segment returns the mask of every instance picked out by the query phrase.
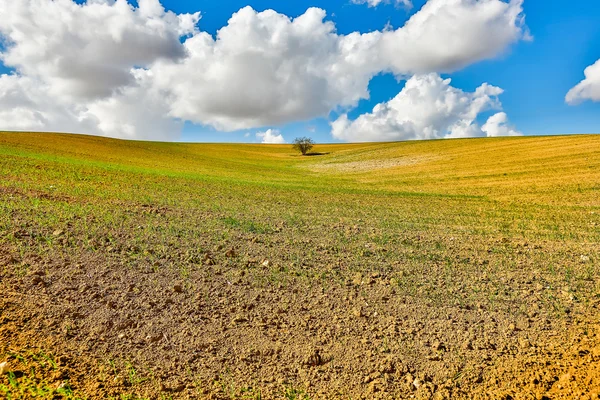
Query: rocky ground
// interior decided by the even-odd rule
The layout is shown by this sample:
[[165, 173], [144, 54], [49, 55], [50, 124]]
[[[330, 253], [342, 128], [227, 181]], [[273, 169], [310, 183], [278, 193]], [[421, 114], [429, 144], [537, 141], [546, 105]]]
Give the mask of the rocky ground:
[[[402, 282], [404, 274], [380, 272], [339, 274], [339, 279], [320, 281], [288, 277], [280, 260], [256, 258], [262, 247], [251, 234], [201, 254], [196, 266], [182, 276], [181, 271], [142, 263], [127, 265], [113, 248], [70, 258], [58, 252], [47, 258], [32, 254], [20, 255], [3, 246], [0, 261], [5, 267], [1, 282], [0, 351], [6, 361], [2, 384], [10, 386], [7, 371], [42, 383], [49, 389], [72, 388], [74, 394], [92, 398], [105, 398], [125, 393], [135, 398], [304, 398], [488, 398], [492, 399], [597, 398], [600, 391], [598, 297], [580, 301], [572, 291], [554, 288], [544, 275], [528, 270], [507, 271], [493, 278], [482, 272], [450, 277], [459, 293], [483, 290], [498, 292], [498, 300], [458, 301], [427, 295], [442, 278], [443, 266], [430, 264], [415, 293], [406, 290]], [[562, 310], [549, 309], [548, 298], [561, 297]], [[28, 265], [26, 276], [6, 272], [19, 270], [21, 265]], [[322, 259], [331, 269], [336, 259], [325, 254]], [[518, 297], [513, 310], [509, 298]], [[46, 356], [53, 360], [40, 367]]]

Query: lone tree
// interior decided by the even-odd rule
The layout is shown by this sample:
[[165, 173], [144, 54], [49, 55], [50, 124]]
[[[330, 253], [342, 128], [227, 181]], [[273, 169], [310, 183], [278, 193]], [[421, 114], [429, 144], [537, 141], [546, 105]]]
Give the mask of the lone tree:
[[315, 143], [314, 142], [311, 138], [305, 137], [301, 137], [299, 138], [295, 138], [293, 144], [293, 148], [298, 151], [301, 152], [302, 155], [306, 155], [313, 147]]

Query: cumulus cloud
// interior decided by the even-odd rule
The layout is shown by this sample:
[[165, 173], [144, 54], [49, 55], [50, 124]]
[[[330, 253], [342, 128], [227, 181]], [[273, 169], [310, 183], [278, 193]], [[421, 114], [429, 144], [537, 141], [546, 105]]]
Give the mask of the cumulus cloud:
[[520, 136], [523, 134], [516, 130], [508, 124], [508, 118], [506, 112], [500, 112], [495, 114], [488, 118], [487, 122], [481, 128], [483, 132], [485, 132], [488, 137], [507, 136]]
[[248, 6], [234, 14], [226, 26], [221, 29], [215, 39], [207, 33], [200, 33], [184, 42], [189, 57], [179, 63], [158, 63], [153, 67], [158, 85], [174, 94], [174, 101], [170, 111], [171, 115], [194, 122], [211, 125], [220, 130], [233, 130], [259, 127], [325, 116], [336, 106], [351, 106], [368, 96], [368, 83], [374, 72], [373, 67], [363, 55], [373, 44], [380, 33], [339, 37], [332, 22], [324, 21], [325, 11], [313, 7], [294, 19], [270, 10], [258, 13]]
[[0, 76], [0, 129], [21, 130], [38, 130], [75, 132], [82, 131], [91, 133], [95, 131], [93, 121], [80, 114], [77, 106], [66, 107], [55, 101], [49, 93], [49, 87], [32, 78], [5, 74]]
[[44, 84], [37, 79], [15, 75], [0, 75], [0, 129], [23, 131], [50, 131], [95, 134], [130, 139], [171, 140], [178, 137], [182, 127], [182, 121], [166, 116], [165, 111], [168, 107], [167, 100], [164, 94], [149, 86], [148, 81], [144, 81], [142, 74], [137, 72], [136, 84], [127, 87], [112, 96], [82, 103], [59, 101], [51, 95], [50, 87]]
[[269, 129], [267, 131], [263, 132], [257, 132], [256, 135], [257, 138], [261, 139], [261, 143], [266, 144], [282, 144], [286, 143], [286, 142], [279, 130]]
[[327, 116], [332, 110], [350, 108], [369, 97], [368, 86], [372, 77], [383, 72], [392, 72], [402, 78], [415, 73], [448, 72], [478, 61], [496, 56], [514, 42], [527, 37], [521, 0], [430, 0], [399, 29], [339, 35], [323, 9], [311, 8], [295, 19], [271, 10], [258, 12], [249, 7], [239, 10], [214, 37], [198, 28], [199, 14], [177, 14], [165, 10], [159, 0], [139, 0], [136, 7], [124, 0], [89, 0], [81, 5], [69, 0], [0, 0], [0, 38], [6, 45], [0, 54], [2, 62], [15, 70], [15, 74], [1, 76], [5, 90], [11, 90], [0, 112], [0, 128], [75, 131], [130, 138], [175, 139], [183, 120], [208, 125], [223, 131], [256, 128]]
[[0, 76], [0, 93], [4, 93], [0, 115], [0, 128], [20, 130], [47, 130], [88, 133], [135, 139], [139, 138], [165, 140], [177, 138], [182, 123], [168, 115], [167, 94], [154, 86], [151, 72], [144, 70], [158, 60], [176, 62], [187, 55], [179, 38], [197, 33], [198, 13], [177, 15], [164, 9], [158, 0], [139, 0], [137, 9], [124, 0], [95, 0], [79, 5], [70, 0], [49, 1], [45, 0], [24, 0], [19, 2], [0, 0], [0, 33], [7, 47], [0, 55], [0, 59], [5, 65], [16, 69], [14, 74]]
[[499, 113], [491, 117], [482, 128], [476, 122], [478, 115], [487, 110], [502, 108], [498, 97], [503, 91], [502, 89], [485, 83], [470, 93], [451, 86], [451, 79], [443, 79], [438, 75], [433, 73], [424, 75], [415, 75], [408, 80], [401, 92], [388, 102], [377, 104], [371, 113], [365, 113], [352, 122], [345, 113], [331, 124], [333, 136], [341, 140], [358, 142], [371, 141], [386, 141], [470, 137], [487, 135], [494, 136], [505, 134], [518, 134], [508, 127], [506, 113]]
[[600, 101], [600, 59], [592, 65], [586, 68], [584, 72], [585, 78], [568, 92], [566, 96], [566, 102], [573, 105], [580, 103], [586, 100]]
[[379, 51], [383, 65], [397, 74], [407, 74], [437, 72], [449, 72], [463, 67], [474, 62], [493, 57], [504, 51], [509, 44], [520, 39], [530, 39], [529, 33], [524, 26], [524, 17], [522, 13], [522, 0], [512, 0], [508, 2], [493, 0], [430, 0], [416, 13], [409, 20], [405, 26], [394, 31], [386, 31], [382, 34]]
[[83, 113], [86, 117], [95, 118], [97, 130], [100, 134], [107, 133], [121, 138], [132, 139], [141, 138], [155, 140], [169, 140], [180, 135], [183, 124], [182, 120], [170, 117], [165, 111], [169, 106], [169, 95], [152, 84], [152, 72], [144, 70], [134, 70], [133, 74], [135, 78], [135, 84], [123, 88], [112, 96], [88, 103], [87, 110]]
[[391, 71], [398, 75], [408, 75], [418, 72], [451, 71], [477, 61], [495, 56], [524, 35], [521, 1], [515, 0], [508, 3], [498, 0], [430, 0], [422, 9], [412, 16], [405, 26], [394, 31], [379, 31], [363, 34], [338, 35], [332, 22], [325, 20], [326, 14], [323, 9], [311, 8], [302, 15], [293, 19], [270, 10], [258, 13], [248, 6], [235, 14], [214, 38], [206, 33], [200, 33], [184, 42], [189, 56], [180, 63], [158, 63], [154, 68], [163, 88], [171, 88], [175, 96], [170, 115], [198, 123], [209, 124], [221, 130], [232, 130], [272, 125], [324, 116], [337, 107], [350, 107], [369, 97], [368, 84], [373, 76], [383, 71]]
[[[366, 4], [370, 7], [375, 7], [382, 3], [388, 3], [391, 1], [389, 0], [352, 0], [352, 3], [357, 4]], [[411, 0], [394, 0], [395, 4], [404, 6], [406, 8], [412, 8], [413, 5]]]
[[194, 33], [199, 14], [179, 16], [171, 12], [165, 12], [158, 0], [140, 0], [138, 8], [134, 8], [124, 0], [100, 0], [90, 1], [84, 5], [79, 5], [69, 0], [52, 1], [42, 0], [0, 0], [0, 32], [8, 43], [8, 47], [1, 57], [4, 64], [15, 68], [22, 75], [41, 78], [47, 84], [52, 95], [69, 99], [107, 97], [118, 87], [134, 83], [135, 78], [130, 69], [135, 66], [146, 66], [161, 58], [175, 61], [185, 56], [185, 51], [179, 40], [180, 36]]

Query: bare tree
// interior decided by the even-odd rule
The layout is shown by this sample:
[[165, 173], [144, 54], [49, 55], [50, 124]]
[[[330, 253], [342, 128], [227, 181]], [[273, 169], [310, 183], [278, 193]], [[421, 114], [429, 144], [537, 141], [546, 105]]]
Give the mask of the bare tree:
[[302, 155], [306, 155], [313, 147], [315, 143], [314, 142], [311, 138], [305, 137], [301, 137], [299, 138], [295, 138], [293, 144], [293, 148], [298, 151], [301, 152]]

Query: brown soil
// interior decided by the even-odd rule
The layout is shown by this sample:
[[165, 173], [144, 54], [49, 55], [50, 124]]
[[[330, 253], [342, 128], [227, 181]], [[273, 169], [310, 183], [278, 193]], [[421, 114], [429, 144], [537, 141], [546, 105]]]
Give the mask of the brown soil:
[[[303, 398], [301, 392], [317, 398], [385, 399], [389, 398], [590, 399], [600, 397], [600, 332], [597, 318], [599, 302], [572, 302], [561, 318], [554, 318], [536, 302], [536, 293], [545, 289], [531, 274], [514, 271], [506, 276], [506, 290], [517, 291], [530, 300], [527, 313], [517, 316], [501, 309], [491, 310], [486, 304], [440, 304], [398, 291], [396, 282], [384, 273], [359, 274], [318, 286], [299, 279], [274, 281], [267, 278], [282, 268], [280, 262], [251, 257], [262, 253], [261, 244], [250, 236], [237, 238], [238, 247], [218, 247], [204, 253], [199, 265], [183, 278], [179, 270], [140, 263], [129, 265], [111, 249], [93, 253], [81, 250], [75, 257], [58, 252], [50, 255], [17, 254], [10, 248], [1, 248], [0, 261], [6, 271], [28, 265], [26, 276], [9, 273], [0, 276], [0, 356], [4, 357], [10, 370], [27, 374], [27, 355], [42, 351], [55, 357], [57, 368], [37, 368], [36, 377], [55, 387], [68, 382], [75, 391], [91, 398], [105, 398], [127, 393], [150, 397], [226, 399], [242, 398]], [[9, 384], [6, 373], [0, 383]]]

